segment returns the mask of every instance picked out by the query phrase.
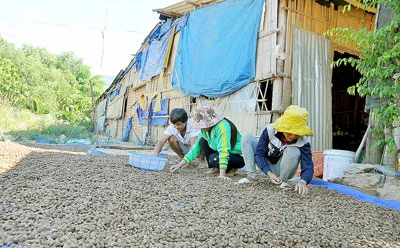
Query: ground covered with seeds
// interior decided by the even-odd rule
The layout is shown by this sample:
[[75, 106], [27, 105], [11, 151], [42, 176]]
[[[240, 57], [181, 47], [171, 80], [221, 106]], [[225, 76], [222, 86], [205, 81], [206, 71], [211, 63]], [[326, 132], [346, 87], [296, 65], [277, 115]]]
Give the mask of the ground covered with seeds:
[[309, 196], [301, 197], [291, 191], [285, 191], [269, 184], [264, 178], [255, 186], [234, 183], [246, 174], [242, 171], [230, 181], [224, 181], [193, 166], [173, 174], [166, 171], [148, 172], [133, 168], [129, 165], [127, 156], [104, 155], [87, 155], [87, 147], [18, 144], [9, 142], [0, 142], [0, 247], [400, 247], [400, 211], [373, 205], [322, 187], [310, 186]]

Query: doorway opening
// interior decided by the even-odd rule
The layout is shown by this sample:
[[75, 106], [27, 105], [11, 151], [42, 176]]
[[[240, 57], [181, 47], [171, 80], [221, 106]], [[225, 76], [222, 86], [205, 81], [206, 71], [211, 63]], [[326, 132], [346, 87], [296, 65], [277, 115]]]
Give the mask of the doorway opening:
[[[368, 121], [368, 114], [364, 111], [365, 107], [365, 97], [361, 97], [357, 92], [354, 96], [349, 94], [347, 91], [348, 87], [355, 85], [361, 77], [360, 73], [355, 68], [348, 64], [346, 65], [342, 64], [342, 65], [333, 69], [332, 78], [332, 118], [333, 140], [333, 149], [356, 151], [362, 139], [367, 127]], [[348, 53], [340, 53], [335, 51], [334, 56], [335, 61], [341, 58], [355, 57]]]

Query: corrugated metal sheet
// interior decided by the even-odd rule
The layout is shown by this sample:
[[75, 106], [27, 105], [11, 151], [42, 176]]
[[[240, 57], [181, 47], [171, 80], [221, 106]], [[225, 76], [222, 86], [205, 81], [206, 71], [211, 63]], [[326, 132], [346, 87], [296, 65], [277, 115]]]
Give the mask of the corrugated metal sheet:
[[222, 0], [185, 0], [187, 1], [182, 1], [168, 7], [164, 8], [157, 9], [153, 9], [153, 11], [166, 16], [175, 18], [180, 17], [189, 12], [190, 12], [195, 9], [220, 2], [222, 2]]
[[293, 28], [293, 39], [295, 42], [293, 45], [293, 103], [306, 108], [309, 112], [310, 117], [308, 123], [315, 136], [311, 140], [312, 151], [332, 149], [332, 107], [331, 84], [331, 72], [330, 68], [331, 58], [331, 42], [327, 39], [315, 34], [298, 28]]

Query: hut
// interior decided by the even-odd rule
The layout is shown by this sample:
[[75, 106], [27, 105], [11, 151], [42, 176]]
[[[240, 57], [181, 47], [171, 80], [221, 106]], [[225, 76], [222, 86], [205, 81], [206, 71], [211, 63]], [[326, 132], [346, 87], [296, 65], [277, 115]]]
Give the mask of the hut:
[[[168, 123], [168, 112], [176, 107], [185, 108], [189, 114], [200, 105], [211, 105], [219, 112], [235, 123], [242, 134], [249, 133], [259, 136], [266, 125], [279, 117], [289, 104], [297, 104], [308, 109], [310, 114], [309, 124], [314, 133], [311, 143], [313, 151], [331, 149], [356, 150], [361, 140], [368, 121], [368, 114], [364, 111], [365, 99], [347, 94], [346, 88], [357, 83], [360, 76], [352, 66], [331, 67], [331, 63], [339, 57], [359, 56], [354, 43], [338, 45], [322, 34], [334, 27], [348, 27], [356, 30], [364, 28], [368, 31], [374, 31], [376, 8], [365, 8], [355, 0], [185, 0], [168, 7], [152, 10], [160, 14], [160, 22], [149, 34], [127, 67], [118, 74], [110, 86], [97, 101], [98, 130], [117, 139], [150, 146], [162, 135]], [[346, 4], [354, 5], [349, 12], [342, 11]]]

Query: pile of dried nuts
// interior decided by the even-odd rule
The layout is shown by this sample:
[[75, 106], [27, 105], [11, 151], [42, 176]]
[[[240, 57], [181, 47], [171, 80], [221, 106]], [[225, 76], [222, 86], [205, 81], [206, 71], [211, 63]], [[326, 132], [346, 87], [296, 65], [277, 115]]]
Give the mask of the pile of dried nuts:
[[19, 247], [400, 247], [400, 212], [393, 209], [376, 206], [322, 187], [310, 186], [310, 193], [305, 197], [301, 197], [294, 192], [269, 185], [264, 176], [257, 185], [245, 185], [235, 183], [246, 174], [242, 171], [230, 181], [219, 180], [214, 174], [205, 174], [205, 170], [192, 166], [173, 174], [167, 171], [147, 172], [132, 167], [127, 156], [101, 155], [87, 155], [84, 148], [74, 148], [67, 146], [30, 147], [13, 143], [0, 143], [1, 172], [0, 177], [0, 246]]

